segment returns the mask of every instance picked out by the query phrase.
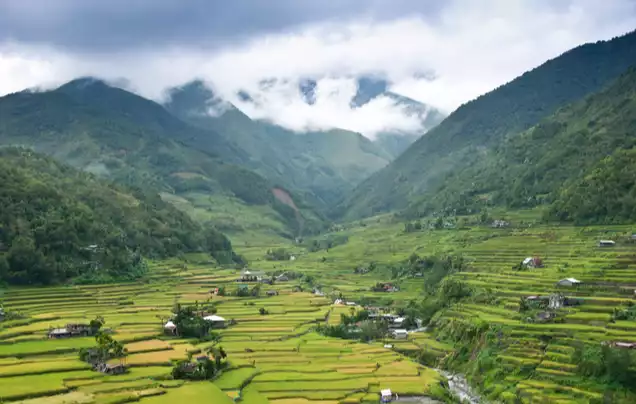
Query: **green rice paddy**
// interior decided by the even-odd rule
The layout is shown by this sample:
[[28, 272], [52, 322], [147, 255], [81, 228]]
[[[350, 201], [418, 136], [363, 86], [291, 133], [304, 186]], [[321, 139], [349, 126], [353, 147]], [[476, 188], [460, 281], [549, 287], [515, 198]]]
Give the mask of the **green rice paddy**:
[[[149, 280], [140, 283], [39, 288], [9, 288], [2, 297], [6, 308], [26, 315], [25, 319], [0, 322], [0, 401], [30, 403], [95, 403], [232, 402], [236, 396], [246, 403], [309, 404], [378, 402], [380, 388], [389, 388], [401, 395], [437, 395], [442, 375], [409, 359], [407, 355], [421, 351], [442, 360], [455, 346], [424, 332], [410, 334], [408, 341], [391, 341], [393, 348], [384, 348], [384, 342], [367, 343], [323, 337], [311, 330], [318, 323], [338, 324], [341, 313], [348, 314], [350, 307], [332, 305], [330, 298], [294, 290], [295, 280], [263, 286], [261, 297], [222, 297], [210, 295], [212, 289], [221, 285], [232, 291], [240, 271], [176, 260], [153, 263]], [[503, 402], [527, 402], [584, 403], [603, 395], [595, 384], [580, 382], [571, 363], [572, 346], [577, 342], [636, 341], [636, 321], [611, 321], [612, 310], [633, 303], [636, 286], [636, 244], [619, 242], [633, 231], [629, 226], [576, 227], [531, 224], [536, 212], [521, 212], [510, 217], [512, 228], [502, 229], [483, 227], [403, 233], [403, 224], [392, 222], [390, 217], [373, 218], [343, 230], [350, 242], [328, 250], [308, 253], [298, 246], [286, 247], [298, 254], [296, 261], [265, 261], [265, 250], [281, 243], [256, 238], [235, 247], [250, 260], [252, 268], [268, 271], [288, 270], [312, 275], [325, 293], [342, 292], [349, 301], [372, 297], [396, 305], [421, 296], [422, 284], [418, 278], [399, 279], [400, 292], [389, 293], [368, 291], [378, 281], [391, 281], [385, 272], [354, 273], [354, 268], [371, 263], [399, 263], [415, 252], [421, 256], [460, 252], [470, 263], [469, 270], [452, 275], [477, 288], [490, 290], [496, 297], [490, 304], [460, 303], [438, 314], [437, 321], [473, 322], [479, 320], [506, 328], [506, 346], [497, 359], [510, 374], [500, 385], [497, 399]], [[172, 363], [211, 344], [162, 336], [162, 327], [175, 302], [186, 303], [207, 300], [217, 303], [218, 314], [237, 323], [221, 331], [221, 345], [227, 353], [231, 367], [212, 382], [182, 383], [168, 380]], [[47, 340], [46, 330], [73, 322], [86, 322], [98, 315], [103, 316], [117, 339], [126, 343], [128, 374], [108, 377], [90, 370], [76, 358], [79, 349], [95, 344], [92, 338]], [[528, 322], [518, 310], [519, 299], [531, 295], [547, 295], [556, 291], [582, 300], [582, 305], [558, 309], [559, 323]], [[519, 271], [512, 268], [526, 257], [539, 255], [546, 267]], [[554, 282], [571, 276], [584, 282], [577, 288], [557, 288]], [[600, 237], [617, 239], [617, 247], [601, 249], [595, 244]], [[529, 376], [517, 379], [513, 370], [530, 366]], [[540, 343], [545, 335], [553, 337], [547, 347]], [[266, 290], [278, 290], [278, 296], [265, 297]], [[269, 311], [269, 315], [259, 315], [261, 306]]]

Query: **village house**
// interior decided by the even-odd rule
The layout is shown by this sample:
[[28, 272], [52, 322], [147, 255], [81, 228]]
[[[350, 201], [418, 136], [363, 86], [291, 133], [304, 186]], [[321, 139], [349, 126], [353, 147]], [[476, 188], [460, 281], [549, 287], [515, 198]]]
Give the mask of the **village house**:
[[357, 305], [356, 302], [351, 301], [347, 301], [344, 303], [348, 306], [355, 306]]
[[576, 286], [581, 284], [581, 281], [578, 280], [574, 278], [565, 278], [556, 282], [556, 286], [562, 286], [569, 287]]
[[392, 401], [393, 397], [393, 395], [391, 389], [382, 389], [380, 393], [381, 395], [381, 403], [387, 403]]
[[611, 240], [599, 240], [598, 245], [600, 247], [611, 247], [615, 246], [615, 241]]
[[122, 374], [126, 372], [126, 366], [120, 363], [121, 364], [111, 364], [101, 363], [96, 366], [95, 369], [96, 370], [102, 373], [110, 375], [115, 375]]
[[391, 331], [391, 334], [394, 339], [407, 339], [408, 337], [408, 331], [404, 329], [396, 329]]
[[284, 282], [289, 281], [288, 275], [282, 274], [277, 277], [276, 276], [276, 281], [279, 282]]
[[225, 326], [225, 318], [222, 317], [217, 315], [208, 315], [210, 316], [203, 317], [203, 319], [211, 323], [213, 329], [214, 328], [224, 328]]
[[522, 267], [529, 268], [529, 269], [534, 268], [541, 268], [543, 267], [543, 263], [540, 257], [526, 257], [522, 262]]
[[92, 335], [93, 331], [89, 325], [85, 324], [77, 324], [69, 323], [63, 328], [53, 328], [49, 330], [47, 334], [48, 338], [65, 338], [87, 336]]
[[509, 225], [511, 224], [507, 221], [503, 220], [494, 220], [491, 225], [491, 227], [496, 228], [503, 228], [511, 226]]
[[241, 272], [241, 277], [238, 281], [249, 282], [258, 282], [262, 281], [264, 275], [262, 271], [251, 271], [246, 269]]
[[556, 317], [556, 315], [554, 312], [550, 312], [546, 311], [547, 312], [541, 312], [536, 315], [536, 320], [539, 322], [546, 322]]
[[622, 349], [636, 349], [636, 343], [632, 342], [620, 342], [619, 341], [611, 343], [611, 346]]
[[398, 329], [402, 327], [404, 323], [405, 319], [406, 321], [405, 317], [398, 317], [393, 319], [389, 325], [389, 328], [394, 329]]
[[275, 296], [279, 294], [278, 291], [274, 290], [270, 290], [265, 293], [269, 296]]

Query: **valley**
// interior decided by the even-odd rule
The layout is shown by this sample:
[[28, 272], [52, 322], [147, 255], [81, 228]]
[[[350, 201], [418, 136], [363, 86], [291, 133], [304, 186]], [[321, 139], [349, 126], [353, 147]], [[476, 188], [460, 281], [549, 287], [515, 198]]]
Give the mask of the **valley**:
[[[636, 319], [617, 319], [617, 311], [628, 310], [634, 299], [632, 226], [553, 226], [541, 224], [539, 211], [521, 211], [502, 215], [509, 225], [501, 229], [479, 223], [479, 217], [463, 217], [462, 227], [405, 232], [405, 225], [387, 216], [368, 219], [335, 233], [349, 238], [346, 243], [314, 252], [293, 244], [270, 245], [266, 238], [248, 247], [236, 247], [250, 262], [250, 268], [268, 274], [287, 274], [288, 279], [262, 285], [256, 295], [236, 296], [243, 283], [252, 290], [256, 283], [240, 282], [241, 270], [218, 268], [200, 255], [190, 255], [181, 260], [154, 261], [144, 282], [60, 287], [6, 289], [3, 298], [4, 308], [21, 316], [0, 323], [1, 396], [4, 401], [32, 403], [47, 402], [104, 403], [138, 401], [150, 403], [192, 397], [217, 396], [217, 402], [231, 402], [235, 396], [248, 403], [376, 403], [381, 389], [389, 388], [401, 397], [429, 396], [442, 402], [450, 397], [439, 382], [446, 379], [431, 368], [438, 367], [464, 374], [485, 398], [504, 403], [529, 402], [587, 403], [607, 397], [603, 379], [580, 375], [574, 353], [581, 342], [602, 344], [635, 340]], [[342, 314], [358, 313], [369, 307], [390, 307], [412, 316], [424, 317], [428, 311], [420, 304], [440, 298], [439, 291], [426, 287], [434, 281], [427, 269], [415, 274], [407, 265], [411, 256], [462, 256], [463, 267], [449, 275], [467, 290], [466, 295], [456, 302], [449, 300], [432, 314], [428, 330], [409, 333], [407, 339], [397, 341], [388, 335], [372, 343], [320, 335], [320, 325], [339, 326]], [[129, 370], [125, 375], [107, 376], [93, 371], [77, 357], [79, 349], [93, 345], [93, 338], [46, 339], [47, 329], [85, 321], [102, 315], [114, 338], [124, 343], [128, 351], [123, 360]], [[183, 305], [198, 302], [214, 306], [217, 314], [232, 323], [220, 331], [217, 343], [163, 335], [163, 325], [176, 302]], [[229, 367], [210, 383], [168, 380], [174, 362], [185, 358], [188, 352], [197, 356], [212, 344], [227, 351]], [[579, 300], [579, 304], [551, 309], [524, 307], [530, 296], [549, 296], [555, 293]], [[284, 248], [295, 256], [295, 260], [273, 261], [265, 258], [270, 248]], [[519, 268], [526, 256], [542, 258], [542, 268]], [[634, 396], [619, 387], [611, 402], [629, 402]], [[399, 290], [392, 292], [371, 291], [378, 282], [391, 282]], [[562, 278], [576, 278], [582, 284], [571, 287], [555, 285]], [[598, 247], [598, 239], [615, 239], [615, 247]], [[537, 320], [544, 311], [555, 314], [548, 321]], [[355, 306], [339, 305], [337, 299], [356, 302]], [[371, 268], [367, 273], [354, 273], [357, 267]], [[224, 288], [225, 297], [212, 293], [217, 288]]]

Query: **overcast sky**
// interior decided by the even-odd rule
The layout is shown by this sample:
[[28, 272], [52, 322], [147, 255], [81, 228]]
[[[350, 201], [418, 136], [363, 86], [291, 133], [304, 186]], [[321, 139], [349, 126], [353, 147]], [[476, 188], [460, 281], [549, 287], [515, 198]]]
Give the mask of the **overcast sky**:
[[[269, 119], [295, 130], [339, 127], [359, 131], [371, 137], [381, 130], [423, 130], [387, 97], [378, 99], [361, 108], [353, 109], [348, 104], [356, 89], [352, 76], [378, 73], [393, 82], [392, 90], [447, 112], [579, 44], [620, 35], [636, 28], [636, 0], [437, 0], [17, 0], [0, 0], [0, 95], [34, 86], [50, 87], [79, 76], [91, 75], [111, 79], [127, 79], [131, 90], [160, 101], [166, 88], [199, 78], [209, 82], [219, 96], [234, 103], [252, 117]], [[298, 91], [298, 81], [308, 77], [318, 80], [316, 102], [311, 106], [303, 102]], [[242, 102], [236, 95], [240, 89], [263, 101], [256, 106]], [[258, 84], [263, 80], [276, 78], [275, 84], [264, 89]]]

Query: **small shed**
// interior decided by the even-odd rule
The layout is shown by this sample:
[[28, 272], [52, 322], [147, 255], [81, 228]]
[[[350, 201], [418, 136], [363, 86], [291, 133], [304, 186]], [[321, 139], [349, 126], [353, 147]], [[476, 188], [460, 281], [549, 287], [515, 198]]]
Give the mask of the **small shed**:
[[381, 401], [382, 403], [386, 403], [392, 401], [393, 394], [392, 393], [391, 389], [382, 389], [380, 392], [381, 397]]
[[274, 290], [270, 290], [265, 293], [269, 296], [275, 296], [279, 294], [278, 291]]
[[396, 329], [391, 332], [393, 339], [407, 339], [408, 335], [408, 331], [405, 329]]
[[581, 281], [578, 280], [574, 278], [565, 278], [560, 280], [555, 284], [558, 286], [565, 286], [569, 287], [574, 286], [581, 284]]
[[216, 315], [210, 315], [202, 318], [207, 321], [212, 323], [212, 327], [215, 328], [223, 328], [225, 325], [225, 320], [223, 317]]
[[541, 258], [539, 257], [526, 257], [522, 262], [522, 266], [528, 268], [539, 268], [543, 267], [543, 263]]
[[615, 246], [615, 241], [611, 240], [599, 240], [598, 245], [600, 247], [611, 247]]
[[351, 301], [347, 301], [345, 304], [348, 306], [355, 306], [357, 305], [356, 302]]

